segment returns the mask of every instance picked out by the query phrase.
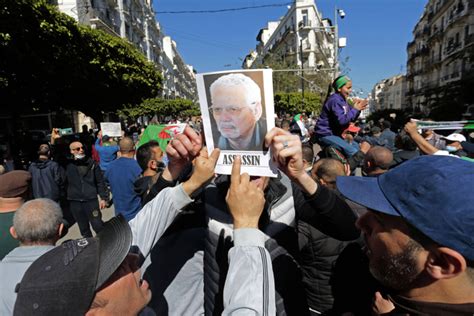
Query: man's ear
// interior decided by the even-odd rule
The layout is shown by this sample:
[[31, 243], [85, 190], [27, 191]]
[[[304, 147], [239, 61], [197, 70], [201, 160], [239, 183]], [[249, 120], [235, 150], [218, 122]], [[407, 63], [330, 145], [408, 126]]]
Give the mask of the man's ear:
[[147, 165], [148, 169], [155, 170], [157, 169], [156, 161], [153, 159], [154, 160], [150, 160]]
[[427, 258], [426, 269], [429, 274], [435, 279], [447, 279], [455, 277], [467, 270], [466, 269], [467, 265], [465, 258], [458, 252], [452, 249], [445, 247], [437, 247], [436, 250], [430, 251], [430, 252]]
[[345, 165], [344, 163], [344, 167], [346, 176], [350, 176], [351, 175], [351, 171], [350, 166], [347, 162]]
[[262, 106], [261, 102], [256, 102], [254, 112], [256, 122], [257, 121], [261, 118], [262, 114]]
[[62, 236], [62, 231], [63, 233], [64, 227], [65, 227], [63, 223], [61, 223], [58, 228], [58, 236]]
[[14, 226], [11, 226], [9, 231], [11, 235], [14, 239], [18, 239], [18, 237], [15, 229]]

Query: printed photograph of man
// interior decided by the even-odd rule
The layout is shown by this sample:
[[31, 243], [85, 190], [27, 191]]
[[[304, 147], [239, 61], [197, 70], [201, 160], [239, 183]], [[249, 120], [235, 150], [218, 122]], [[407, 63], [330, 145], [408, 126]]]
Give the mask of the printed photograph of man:
[[266, 123], [262, 115], [263, 113], [261, 89], [257, 83], [248, 76], [240, 73], [233, 73], [221, 76], [211, 84], [209, 88], [210, 96], [210, 105], [209, 110], [212, 118], [211, 123], [214, 136], [215, 147], [225, 150], [260, 151], [263, 150], [263, 143], [264, 137], [267, 131]]

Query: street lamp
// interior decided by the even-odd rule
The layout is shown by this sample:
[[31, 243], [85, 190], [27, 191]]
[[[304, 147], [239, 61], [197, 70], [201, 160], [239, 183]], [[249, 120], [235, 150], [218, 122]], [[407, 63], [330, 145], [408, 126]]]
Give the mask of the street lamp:
[[[336, 8], [335, 6], [334, 21], [334, 62], [333, 60], [334, 66], [333, 65], [334, 71], [334, 79], [337, 77], [338, 73], [339, 64], [338, 63], [338, 51], [339, 47], [338, 26], [338, 15], [343, 20], [346, 15], [344, 11], [344, 10]], [[344, 45], [345, 47], [345, 42]]]

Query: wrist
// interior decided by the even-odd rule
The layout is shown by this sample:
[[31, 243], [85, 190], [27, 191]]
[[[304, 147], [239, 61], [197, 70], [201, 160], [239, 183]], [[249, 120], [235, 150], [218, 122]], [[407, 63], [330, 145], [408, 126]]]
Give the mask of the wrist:
[[164, 178], [169, 181], [177, 180], [184, 168], [185, 168], [186, 164], [174, 164], [170, 163], [165, 169], [166, 173], [164, 174]]
[[235, 217], [233, 223], [234, 227], [234, 231], [235, 229], [244, 228], [258, 228], [258, 223], [259, 219], [258, 218], [254, 219], [251, 218], [235, 219]]
[[183, 188], [186, 193], [190, 196], [197, 190], [202, 186], [203, 182], [196, 179], [196, 177], [192, 176], [191, 176], [189, 180], [185, 181], [183, 184]]
[[301, 176], [294, 180], [300, 188], [308, 194], [311, 195], [315, 193], [318, 187], [317, 183], [306, 173], [305, 173], [301, 175]]

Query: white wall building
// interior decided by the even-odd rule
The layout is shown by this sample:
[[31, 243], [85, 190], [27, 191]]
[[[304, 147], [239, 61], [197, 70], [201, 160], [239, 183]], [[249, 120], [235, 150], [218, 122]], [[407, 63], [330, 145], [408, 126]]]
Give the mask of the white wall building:
[[100, 29], [112, 35], [126, 39], [144, 54], [148, 60], [155, 64], [163, 76], [162, 93], [161, 97], [168, 98], [183, 98], [197, 100], [195, 84], [195, 74], [192, 66], [186, 65], [177, 50], [176, 43], [162, 32], [160, 25], [155, 18], [152, 0], [53, 0], [60, 10], [72, 17], [80, 23], [89, 26], [94, 29]]
[[[185, 64], [177, 49], [176, 42], [172, 40], [168, 35], [163, 38], [163, 51], [164, 53], [163, 58], [165, 67], [164, 68], [164, 74], [166, 74], [166, 91], [167, 93], [166, 97], [177, 98], [183, 98], [196, 101], [197, 100], [194, 68], [192, 66]], [[172, 64], [172, 68], [165, 68], [171, 66]], [[163, 93], [165, 93], [165, 89], [163, 89]]]
[[380, 99], [382, 95], [383, 87], [384, 89], [386, 79], [385, 79], [376, 83], [374, 87], [371, 92], [369, 99], [369, 104], [370, 112], [374, 112], [380, 110], [381, 110], [380, 103]]
[[397, 75], [392, 77], [385, 79], [377, 83], [372, 90], [371, 97], [371, 105], [369, 102], [369, 106], [374, 109], [374, 111], [380, 110], [393, 109], [398, 109], [398, 110], [406, 108], [406, 101], [405, 97], [406, 91], [406, 75]]
[[267, 58], [272, 57], [282, 61], [286, 60], [295, 65], [306, 68], [332, 68], [334, 64], [334, 29], [332, 26], [331, 21], [322, 17], [322, 13], [318, 11], [314, 0], [296, 0], [291, 6], [285, 16], [281, 17], [279, 21], [272, 21], [267, 23], [266, 27], [261, 29], [257, 36], [258, 43], [255, 49], [250, 52], [245, 58], [243, 62], [243, 68], [258, 68], [262, 66]]

